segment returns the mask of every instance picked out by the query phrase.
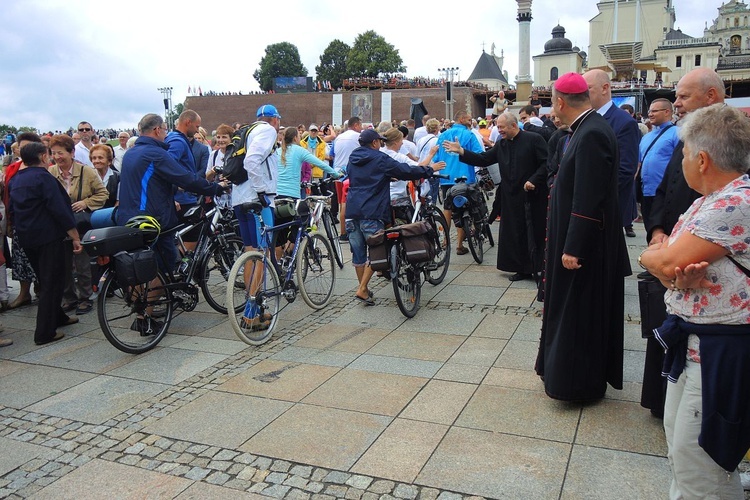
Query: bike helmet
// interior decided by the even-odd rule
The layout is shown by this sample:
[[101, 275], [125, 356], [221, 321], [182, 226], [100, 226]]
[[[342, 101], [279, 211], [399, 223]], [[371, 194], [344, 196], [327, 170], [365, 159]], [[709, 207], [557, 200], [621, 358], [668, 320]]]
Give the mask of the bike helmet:
[[147, 215], [139, 215], [133, 217], [126, 222], [125, 226], [127, 227], [139, 229], [143, 234], [143, 239], [146, 244], [152, 244], [158, 237], [161, 230], [160, 223], [154, 217]]

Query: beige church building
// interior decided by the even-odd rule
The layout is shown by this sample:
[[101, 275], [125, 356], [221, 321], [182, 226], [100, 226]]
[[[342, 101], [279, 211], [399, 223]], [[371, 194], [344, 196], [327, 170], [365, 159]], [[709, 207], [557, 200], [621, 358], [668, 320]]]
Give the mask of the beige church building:
[[614, 81], [635, 82], [648, 87], [673, 87], [685, 73], [699, 67], [715, 68], [725, 81], [750, 81], [750, 9], [742, 0], [731, 0], [717, 7], [717, 18], [705, 21], [705, 29], [701, 36], [684, 33], [676, 25], [677, 14], [673, 0], [605, 0], [597, 3], [598, 14], [589, 21], [589, 44], [587, 52], [581, 51], [567, 40], [563, 26], [556, 26], [552, 31], [552, 37], [545, 45], [544, 53], [534, 56], [535, 84], [548, 86], [564, 73], [570, 71], [582, 72], [588, 69], [599, 68], [609, 72]]

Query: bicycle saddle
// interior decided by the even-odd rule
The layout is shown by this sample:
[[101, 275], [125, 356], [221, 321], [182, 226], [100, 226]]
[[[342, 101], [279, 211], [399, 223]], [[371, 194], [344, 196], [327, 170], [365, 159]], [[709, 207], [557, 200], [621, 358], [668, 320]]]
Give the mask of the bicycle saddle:
[[261, 202], [249, 202], [247, 203], [243, 203], [241, 206], [242, 210], [243, 210], [247, 213], [251, 212], [256, 214], [260, 214], [263, 208], [263, 206], [259, 203]]

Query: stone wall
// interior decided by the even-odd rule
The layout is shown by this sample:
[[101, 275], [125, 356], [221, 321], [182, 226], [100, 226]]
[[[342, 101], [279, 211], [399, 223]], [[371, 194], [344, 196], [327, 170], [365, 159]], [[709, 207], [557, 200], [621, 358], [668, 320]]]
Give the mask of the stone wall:
[[[408, 119], [411, 107], [411, 98], [421, 98], [430, 115], [442, 119], [445, 115], [445, 91], [442, 87], [429, 89], [369, 90], [346, 92], [241, 95], [215, 96], [191, 96], [186, 99], [184, 108], [195, 110], [201, 116], [203, 126], [210, 133], [221, 123], [232, 124], [236, 122], [249, 123], [254, 121], [257, 108], [264, 104], [274, 104], [282, 116], [282, 125], [286, 126], [315, 123], [319, 125], [339, 120], [332, 120], [333, 96], [337, 94], [342, 95], [342, 121], [348, 119], [352, 113], [352, 95], [357, 94], [368, 94], [372, 95], [373, 119], [374, 123], [380, 121], [382, 115], [381, 96], [383, 92], [391, 92], [391, 119], [403, 120]], [[454, 113], [460, 110], [462, 106], [470, 111], [473, 116], [483, 116], [489, 94], [464, 87], [453, 88]]]

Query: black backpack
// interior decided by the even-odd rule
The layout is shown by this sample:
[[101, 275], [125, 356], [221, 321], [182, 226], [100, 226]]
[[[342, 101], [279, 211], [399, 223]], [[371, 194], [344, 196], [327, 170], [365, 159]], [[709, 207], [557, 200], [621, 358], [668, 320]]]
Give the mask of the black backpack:
[[[254, 128], [262, 122], [259, 121], [252, 124], [243, 126], [234, 132], [231, 138], [231, 142], [227, 145], [224, 158], [223, 173], [223, 177], [234, 184], [241, 184], [248, 180], [247, 172], [244, 167], [244, 161], [246, 154], [247, 137]], [[264, 160], [265, 162], [271, 154], [275, 154], [276, 146], [275, 146]]]

